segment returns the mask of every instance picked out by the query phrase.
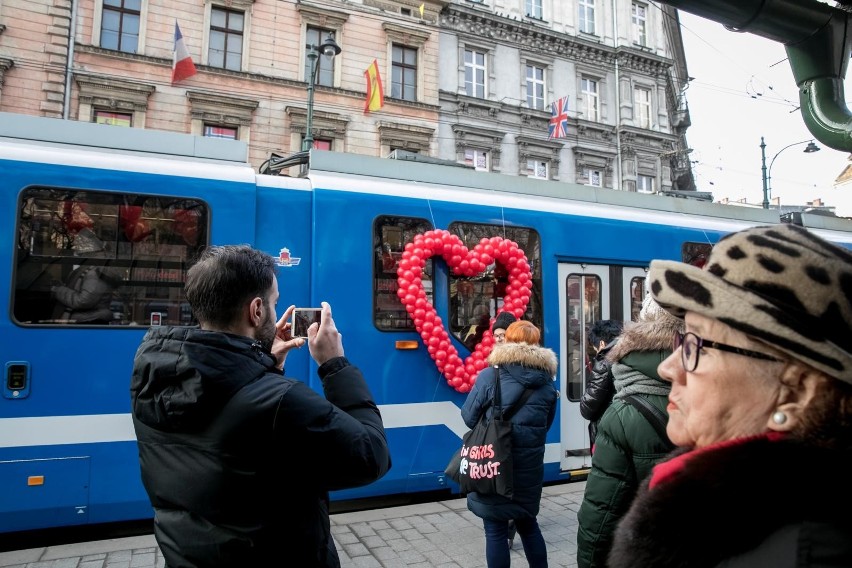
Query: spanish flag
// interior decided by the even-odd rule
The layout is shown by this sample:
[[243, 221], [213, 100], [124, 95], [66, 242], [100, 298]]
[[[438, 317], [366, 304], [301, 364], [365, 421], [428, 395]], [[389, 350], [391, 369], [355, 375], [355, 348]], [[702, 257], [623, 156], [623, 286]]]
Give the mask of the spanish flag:
[[379, 72], [377, 61], [375, 58], [373, 62], [364, 73], [367, 83], [365, 113], [372, 111], [376, 111], [382, 108], [384, 103], [383, 98], [383, 88]]

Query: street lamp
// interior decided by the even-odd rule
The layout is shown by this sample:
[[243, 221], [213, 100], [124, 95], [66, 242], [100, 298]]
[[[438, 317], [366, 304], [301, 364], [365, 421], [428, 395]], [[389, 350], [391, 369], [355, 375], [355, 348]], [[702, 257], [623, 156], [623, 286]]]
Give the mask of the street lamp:
[[802, 151], [805, 153], [811, 153], [819, 151], [820, 147], [815, 144], [813, 140], [807, 140], [790, 144], [786, 146], [777, 152], [770, 162], [768, 170], [766, 166], [765, 147], [766, 147], [763, 136], [761, 138], [762, 168], [763, 196], [763, 201], [762, 205], [764, 209], [769, 209], [769, 195], [771, 191], [771, 170], [775, 160], [784, 150], [796, 145], [807, 144], [806, 148]]
[[314, 91], [316, 76], [319, 67], [318, 60], [320, 54], [333, 58], [341, 52], [341, 48], [334, 40], [330, 33], [325, 40], [319, 47], [312, 44], [306, 54], [310, 62], [308, 78], [308, 95], [306, 125], [306, 134], [302, 146], [303, 151], [310, 150], [313, 146], [312, 124]]

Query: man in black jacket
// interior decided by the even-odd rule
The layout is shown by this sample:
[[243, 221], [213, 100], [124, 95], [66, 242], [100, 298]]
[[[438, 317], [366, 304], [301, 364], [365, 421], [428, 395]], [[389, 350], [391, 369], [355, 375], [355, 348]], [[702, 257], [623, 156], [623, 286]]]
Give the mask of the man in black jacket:
[[582, 416], [589, 421], [590, 448], [593, 453], [598, 422], [612, 401], [615, 393], [615, 389], [611, 369], [611, 363], [607, 360], [606, 355], [617, 342], [618, 336], [622, 333], [623, 323], [617, 320], [601, 320], [594, 323], [589, 330], [589, 339], [596, 352], [592, 366], [591, 377], [587, 382], [580, 404], [580, 411]]
[[383, 476], [390, 467], [390, 458], [380, 413], [359, 370], [347, 361], [328, 303], [323, 303], [320, 323], [309, 327], [307, 343], [323, 384], [325, 399], [300, 381], [282, 376], [288, 350], [302, 346], [306, 339], [290, 337], [291, 305], [277, 322], [275, 306], [279, 296], [274, 260], [268, 255], [243, 245], [209, 248], [187, 274], [185, 293], [201, 328], [151, 328], [136, 353], [131, 386], [132, 408], [144, 485], [155, 510], [155, 535], [169, 568], [257, 566], [339, 567], [339, 562], [328, 519], [328, 491], [367, 484]]

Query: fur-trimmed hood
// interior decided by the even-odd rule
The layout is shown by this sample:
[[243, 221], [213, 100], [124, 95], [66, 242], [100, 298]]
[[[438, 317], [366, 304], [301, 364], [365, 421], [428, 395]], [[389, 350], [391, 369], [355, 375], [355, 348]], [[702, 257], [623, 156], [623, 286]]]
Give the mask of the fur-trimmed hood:
[[494, 347], [487, 359], [488, 365], [500, 365], [517, 364], [529, 368], [542, 370], [552, 377], [556, 375], [558, 367], [556, 354], [551, 349], [525, 343], [511, 343], [507, 342]]
[[683, 331], [683, 321], [667, 314], [665, 316], [653, 321], [638, 322], [626, 327], [619, 337], [617, 342], [607, 354], [606, 358], [611, 362], [618, 362], [630, 353], [640, 351], [669, 351], [672, 349], [674, 333]]

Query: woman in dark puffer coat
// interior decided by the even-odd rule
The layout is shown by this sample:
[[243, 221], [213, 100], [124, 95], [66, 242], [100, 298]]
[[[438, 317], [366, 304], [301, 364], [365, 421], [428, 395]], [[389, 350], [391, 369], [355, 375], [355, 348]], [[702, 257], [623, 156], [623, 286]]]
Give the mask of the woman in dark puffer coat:
[[509, 521], [514, 519], [530, 568], [547, 568], [546, 547], [536, 520], [539, 511], [544, 469], [543, 461], [547, 431], [553, 422], [558, 394], [553, 380], [557, 370], [557, 360], [554, 351], [539, 346], [540, 332], [531, 322], [517, 321], [506, 329], [506, 343], [495, 346], [487, 361], [491, 366], [482, 370], [462, 409], [462, 417], [469, 428], [474, 428], [484, 411], [489, 419], [494, 410], [491, 406], [495, 384], [495, 371], [498, 367], [501, 387], [501, 407], [506, 411], [519, 399], [527, 388], [534, 392], [511, 419], [513, 426], [512, 438], [513, 450], [514, 494], [512, 499], [497, 495], [468, 494], [468, 508], [483, 520], [486, 537], [486, 556], [488, 568], [504, 568], [510, 565], [508, 534]]

